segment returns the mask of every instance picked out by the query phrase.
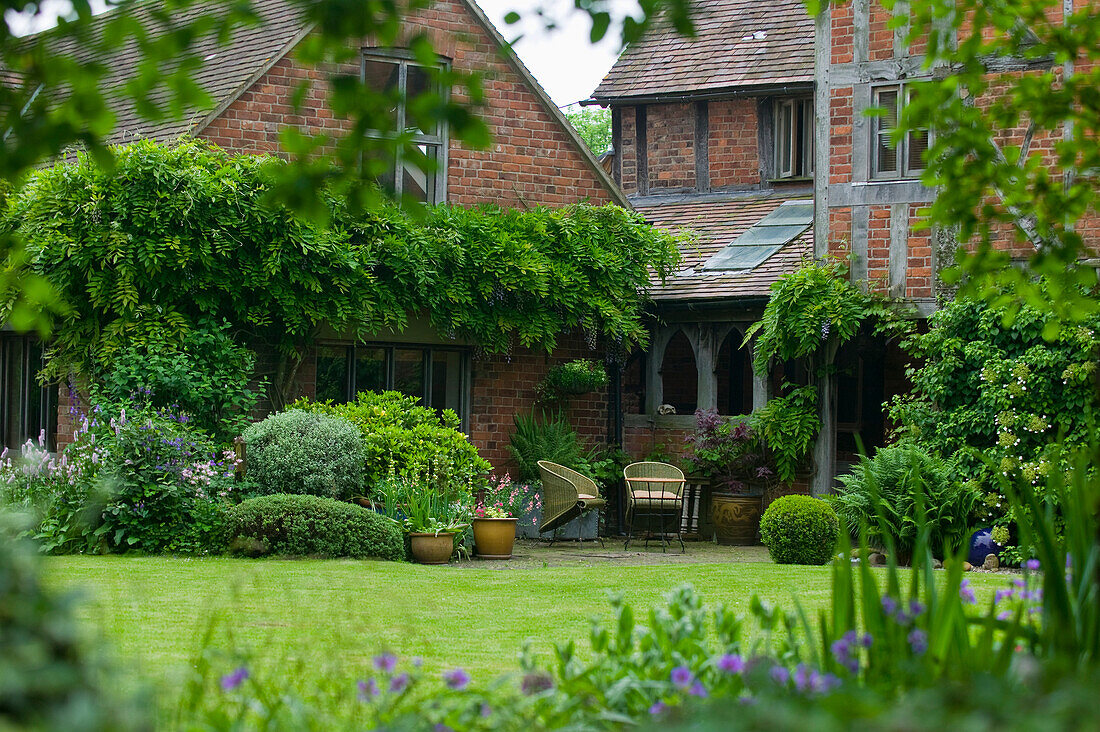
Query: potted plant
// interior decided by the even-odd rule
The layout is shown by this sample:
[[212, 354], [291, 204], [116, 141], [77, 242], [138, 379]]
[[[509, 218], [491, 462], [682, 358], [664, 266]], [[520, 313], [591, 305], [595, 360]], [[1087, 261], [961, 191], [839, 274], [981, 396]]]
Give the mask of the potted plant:
[[524, 487], [512, 483], [510, 476], [506, 474], [502, 477], [490, 476], [487, 487], [482, 491], [478, 506], [474, 509], [472, 522], [475, 548], [478, 557], [484, 559], [510, 559], [513, 551], [518, 518], [533, 511], [535, 500], [530, 497]]
[[710, 499], [710, 518], [719, 545], [749, 545], [758, 543], [760, 517], [762, 513], [764, 492], [775, 481], [775, 472], [769, 451], [762, 437], [751, 425], [749, 416], [723, 417], [714, 410], [696, 410], [697, 425], [695, 433], [687, 438], [690, 466], [693, 473], [710, 479], [712, 491]]
[[401, 478], [392, 476], [376, 487], [376, 492], [381, 500], [384, 514], [400, 526], [409, 537], [411, 554], [416, 562], [424, 564], [446, 564], [454, 552], [456, 539], [469, 525], [472, 498], [469, 490], [432, 480], [431, 473]]

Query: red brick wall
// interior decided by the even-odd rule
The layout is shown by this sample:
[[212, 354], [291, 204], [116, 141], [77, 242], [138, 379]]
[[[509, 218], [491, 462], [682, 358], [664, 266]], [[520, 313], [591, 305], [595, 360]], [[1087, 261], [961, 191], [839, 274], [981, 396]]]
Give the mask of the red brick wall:
[[668, 453], [677, 458], [674, 462], [682, 467], [682, 458], [686, 451], [686, 438], [693, 434], [694, 430], [689, 428], [679, 429], [664, 428], [656, 429], [645, 427], [628, 427], [624, 429], [623, 442], [623, 450], [631, 457], [639, 460], [648, 456], [657, 448], [663, 453]]
[[852, 176], [853, 95], [852, 87], [830, 89], [830, 158], [829, 183], [841, 183], [850, 181]]
[[[448, 201], [461, 205], [492, 203], [507, 207], [541, 205], [556, 206], [587, 199], [597, 204], [609, 202], [611, 197], [572, 140], [512, 67], [501, 57], [494, 41], [457, 0], [439, 0], [428, 10], [422, 10], [406, 22], [408, 36], [425, 31], [433, 40], [437, 51], [451, 58], [454, 69], [464, 72], [483, 71], [486, 106], [477, 112], [489, 125], [494, 141], [488, 150], [472, 150], [452, 140], [448, 172]], [[277, 153], [279, 128], [294, 125], [309, 134], [337, 134], [346, 129], [346, 122], [335, 118], [325, 105], [326, 74], [288, 57], [279, 61], [199, 135], [233, 152]], [[294, 114], [290, 101], [294, 87], [301, 81], [309, 82], [305, 114]], [[341, 71], [356, 74], [358, 67], [355, 63]], [[455, 90], [455, 98], [463, 99], [462, 90]]]
[[889, 23], [893, 14], [879, 3], [873, 0], [870, 4], [869, 35], [869, 55], [871, 60], [883, 60], [893, 58], [894, 54], [893, 42], [894, 32]]
[[650, 192], [656, 192], [662, 189], [690, 189], [696, 187], [695, 168], [695, 124], [694, 107], [690, 104], [663, 104], [647, 106], [647, 159]]
[[761, 182], [761, 165], [759, 153], [757, 108], [756, 99], [738, 99], [729, 101], [710, 102], [708, 106], [708, 118], [709, 126], [708, 147], [710, 186], [716, 188], [734, 185], [753, 185]]
[[918, 230], [917, 227], [921, 220], [920, 210], [924, 207], [920, 205], [910, 205], [909, 212], [908, 255], [906, 285], [906, 297], [916, 299], [927, 299], [933, 297], [932, 254], [932, 239], [929, 229]]
[[621, 179], [620, 184], [623, 191], [629, 195], [638, 192], [637, 169], [637, 124], [635, 107], [623, 107], [621, 114], [622, 125], [621, 138]]
[[838, 3], [829, 6], [831, 14], [831, 31], [832, 47], [831, 60], [833, 64], [850, 63], [854, 60], [854, 28], [852, 23], [853, 13], [853, 3]]
[[891, 211], [889, 207], [870, 207], [867, 234], [867, 271], [868, 279], [872, 284], [872, 288], [885, 292], [888, 284], [888, 272], [891, 220]]
[[838, 208], [834, 207], [829, 209], [829, 216], [827, 250], [830, 255], [842, 257], [851, 251], [852, 225], [852, 212], [850, 208]]

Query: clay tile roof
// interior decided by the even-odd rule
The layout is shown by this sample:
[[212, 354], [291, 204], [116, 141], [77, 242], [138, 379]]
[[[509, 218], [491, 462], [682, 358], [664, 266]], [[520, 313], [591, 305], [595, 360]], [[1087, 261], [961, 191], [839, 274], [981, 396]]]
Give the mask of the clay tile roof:
[[[211, 103], [187, 110], [182, 118], [150, 121], [138, 115], [131, 101], [118, 98], [112, 100], [111, 106], [116, 116], [115, 130], [107, 141], [114, 143], [145, 137], [167, 141], [193, 131], [218, 104], [234, 96], [253, 81], [259, 71], [263, 70], [279, 59], [306, 29], [298, 10], [289, 0], [254, 0], [253, 7], [261, 22], [255, 25], [236, 27], [228, 45], [221, 45], [213, 35], [202, 37], [192, 46], [191, 53], [206, 62], [193, 73], [193, 79], [210, 97]], [[50, 47], [53, 54], [70, 56], [80, 61], [97, 60], [109, 70], [101, 86], [105, 89], [122, 89], [127, 81], [137, 76], [142, 55], [132, 40], [106, 56], [96, 56], [91, 43], [69, 37], [53, 40]], [[147, 0], [130, 7], [130, 11], [152, 37], [162, 35], [166, 30], [152, 15], [161, 0]], [[227, 11], [227, 4], [218, 0], [207, 0], [173, 12], [173, 20], [184, 22], [202, 13], [221, 18]], [[90, 29], [91, 37], [98, 37], [116, 13], [108, 12], [92, 18]], [[167, 92], [162, 87], [153, 99], [165, 99]], [[0, 83], [11, 83], [8, 79], [0, 78]]]
[[803, 260], [813, 256], [813, 231], [812, 226], [754, 268], [740, 271], [703, 270], [704, 263], [788, 200], [804, 200], [772, 195], [764, 197], [718, 200], [710, 199], [651, 205], [637, 205], [637, 209], [649, 223], [666, 230], [693, 232], [699, 238], [682, 249], [684, 257], [679, 270], [664, 283], [655, 281], [649, 291], [655, 301], [730, 299], [767, 296], [771, 285], [783, 274], [795, 270]]
[[697, 34], [695, 39], [684, 38], [666, 23], [658, 22], [644, 37], [627, 48], [592, 95], [595, 100], [608, 101], [629, 97], [647, 97], [768, 85], [812, 83], [814, 71], [814, 20], [807, 12], [802, 0], [698, 0], [694, 18]]

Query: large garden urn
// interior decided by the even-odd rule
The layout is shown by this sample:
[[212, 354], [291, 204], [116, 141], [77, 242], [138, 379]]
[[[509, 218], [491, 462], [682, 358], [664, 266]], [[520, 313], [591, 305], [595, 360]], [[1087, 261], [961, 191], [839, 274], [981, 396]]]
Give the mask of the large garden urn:
[[510, 559], [512, 555], [518, 518], [474, 518], [472, 522], [476, 555], [481, 559]]
[[412, 555], [416, 562], [428, 565], [436, 565], [447, 564], [454, 550], [454, 540], [455, 534], [450, 532], [428, 533], [410, 532], [410, 547]]
[[758, 495], [744, 495], [725, 492], [716, 492], [711, 495], [710, 508], [710, 520], [719, 545], [754, 545], [759, 543], [759, 529], [762, 510], [762, 497]]

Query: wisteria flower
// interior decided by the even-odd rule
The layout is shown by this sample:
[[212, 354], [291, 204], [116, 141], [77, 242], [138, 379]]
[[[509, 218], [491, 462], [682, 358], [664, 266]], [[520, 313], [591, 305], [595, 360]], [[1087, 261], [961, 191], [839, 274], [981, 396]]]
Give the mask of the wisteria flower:
[[725, 654], [718, 659], [717, 668], [725, 673], [734, 674], [741, 674], [745, 669], [746, 664], [742, 656], [735, 654]]
[[683, 688], [687, 688], [691, 683], [693, 679], [693, 675], [689, 668], [685, 666], [678, 666], [672, 670], [670, 677], [673, 684], [678, 687]]
[[223, 676], [220, 681], [221, 687], [226, 692], [234, 690], [249, 677], [249, 671], [244, 667], [240, 667], [230, 673]]
[[457, 668], [443, 673], [443, 679], [448, 687], [453, 690], [462, 690], [467, 687], [471, 679], [468, 673], [463, 668]]

